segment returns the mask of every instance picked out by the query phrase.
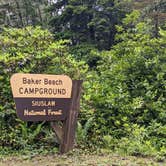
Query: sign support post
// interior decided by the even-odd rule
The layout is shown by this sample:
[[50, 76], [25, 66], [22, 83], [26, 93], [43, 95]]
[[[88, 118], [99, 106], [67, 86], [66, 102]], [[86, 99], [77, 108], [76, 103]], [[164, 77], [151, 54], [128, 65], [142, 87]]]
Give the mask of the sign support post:
[[60, 153], [62, 154], [67, 152], [73, 148], [74, 147], [75, 139], [75, 135], [77, 123], [77, 120], [79, 112], [80, 103], [81, 89], [82, 81], [76, 80], [74, 80], [72, 86], [71, 104], [70, 107], [69, 114], [66, 120], [64, 120], [62, 126], [58, 125], [58, 123], [56, 122], [52, 122], [51, 125], [58, 138], [60, 145]]

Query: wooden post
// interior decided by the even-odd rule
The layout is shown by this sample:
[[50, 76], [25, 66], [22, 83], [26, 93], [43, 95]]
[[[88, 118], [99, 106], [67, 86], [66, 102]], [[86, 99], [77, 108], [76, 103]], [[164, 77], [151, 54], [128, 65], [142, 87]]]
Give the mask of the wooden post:
[[77, 121], [78, 116], [79, 112], [80, 103], [80, 99], [82, 84], [83, 81], [79, 80], [74, 80], [73, 82], [72, 89], [72, 93], [70, 107], [69, 113], [67, 119], [63, 121], [63, 123], [62, 127], [56, 123], [54, 123], [52, 122], [53, 131], [54, 130], [57, 136], [60, 143], [60, 153], [62, 154], [67, 152], [73, 148], [74, 146], [75, 140], [75, 136]]

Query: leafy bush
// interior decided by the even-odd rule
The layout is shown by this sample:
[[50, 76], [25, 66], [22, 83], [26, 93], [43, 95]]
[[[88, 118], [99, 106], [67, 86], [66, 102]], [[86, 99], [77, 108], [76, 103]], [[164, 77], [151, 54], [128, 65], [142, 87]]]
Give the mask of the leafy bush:
[[[143, 22], [134, 21], [134, 22], [129, 19], [124, 19], [124, 26], [118, 26], [119, 33], [117, 37], [118, 43], [109, 51], [104, 51], [99, 54], [102, 58], [98, 64], [96, 71], [91, 71], [88, 76], [84, 86], [86, 93], [84, 96], [84, 101], [89, 106], [83, 107], [87, 110], [93, 110], [90, 117], [93, 117], [93, 123], [89, 132], [89, 141], [102, 146], [108, 144], [108, 147], [113, 149], [118, 145], [116, 139], [123, 143], [119, 146], [123, 150], [126, 146], [126, 151], [132, 154], [153, 154], [158, 151], [163, 151], [163, 155], [165, 153], [162, 147], [166, 146], [165, 141], [165, 128], [166, 120], [165, 122], [166, 111], [165, 113], [166, 105], [166, 70], [165, 66], [166, 58], [166, 30], [160, 30], [160, 38], [152, 38], [149, 33], [145, 31], [147, 24]], [[131, 133], [136, 140], [139, 135], [142, 140], [132, 141], [130, 133], [132, 130], [133, 126], [138, 126], [140, 127]], [[148, 134], [146, 136], [141, 136], [141, 131]], [[138, 18], [135, 12], [134, 19]], [[140, 132], [138, 136], [136, 132]], [[111, 141], [116, 143], [111, 143]]]
[[[3, 29], [0, 35], [0, 89], [0, 124], [1, 128], [0, 141], [0, 146], [10, 146], [16, 148], [21, 148], [30, 144], [34, 144], [37, 137], [41, 138], [40, 137], [40, 133], [43, 131], [43, 127], [42, 123], [31, 123], [21, 122], [17, 119], [15, 111], [15, 107], [13, 101], [11, 93], [11, 89], [9, 81], [12, 74], [21, 72], [24, 73], [36, 73], [59, 74], [64, 74], [68, 75], [73, 79], [83, 79], [88, 68], [84, 61], [76, 61], [68, 52], [68, 46], [69, 41], [64, 40], [54, 41], [52, 34], [47, 30], [43, 30], [39, 27], [34, 28], [32, 27], [25, 27], [27, 28], [19, 29], [14, 28], [8, 29]], [[48, 126], [48, 122], [44, 126]], [[43, 132], [43, 137], [46, 136]]]

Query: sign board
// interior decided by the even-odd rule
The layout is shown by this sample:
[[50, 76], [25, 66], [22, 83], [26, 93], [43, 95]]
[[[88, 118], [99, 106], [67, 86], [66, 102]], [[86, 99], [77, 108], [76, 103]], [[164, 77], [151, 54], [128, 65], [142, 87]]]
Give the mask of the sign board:
[[62, 120], [66, 119], [67, 115], [68, 115], [71, 101], [72, 81], [69, 76], [61, 75], [54, 75], [32, 74], [27, 74], [17, 73], [12, 76], [10, 80], [14, 99], [15, 101], [17, 113], [18, 117], [24, 121], [47, 121]]

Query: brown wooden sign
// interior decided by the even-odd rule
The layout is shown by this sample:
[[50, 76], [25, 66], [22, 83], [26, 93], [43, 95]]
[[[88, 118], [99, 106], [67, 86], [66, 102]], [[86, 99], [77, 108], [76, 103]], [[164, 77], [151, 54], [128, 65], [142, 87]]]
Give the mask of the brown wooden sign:
[[45, 121], [64, 120], [68, 116], [70, 108], [71, 98], [72, 85], [72, 81], [68, 76], [62, 75], [54, 75], [32, 74], [27, 74], [17, 73], [12, 76], [10, 80], [14, 99], [15, 101], [17, 113], [18, 117], [24, 121]]

